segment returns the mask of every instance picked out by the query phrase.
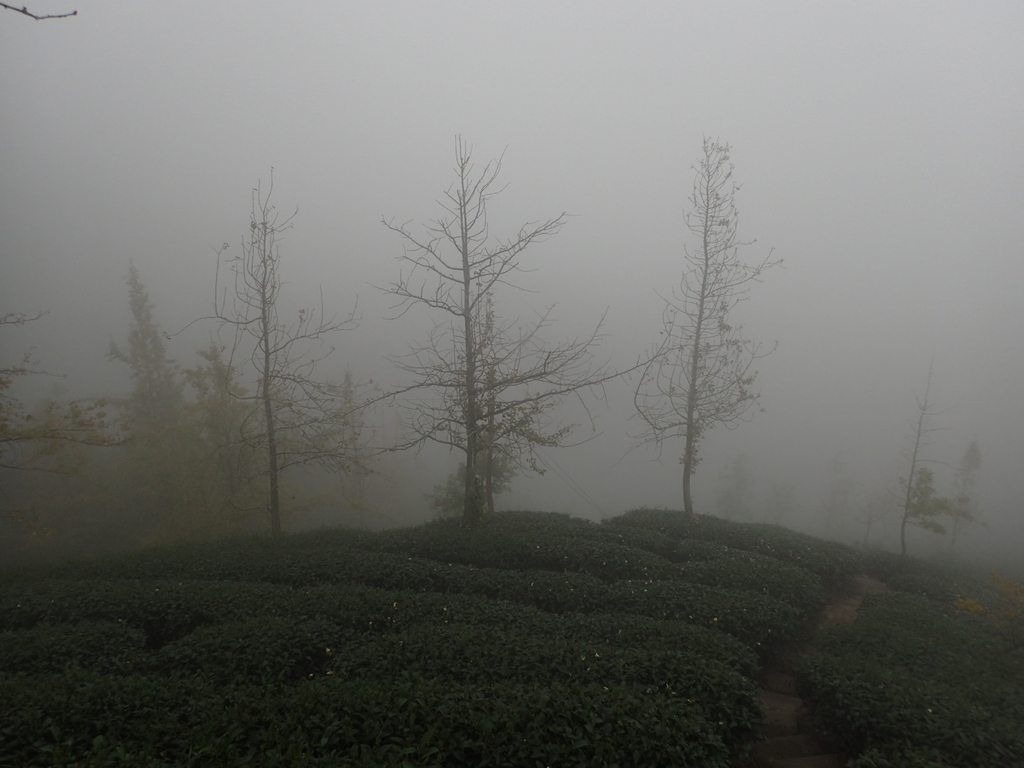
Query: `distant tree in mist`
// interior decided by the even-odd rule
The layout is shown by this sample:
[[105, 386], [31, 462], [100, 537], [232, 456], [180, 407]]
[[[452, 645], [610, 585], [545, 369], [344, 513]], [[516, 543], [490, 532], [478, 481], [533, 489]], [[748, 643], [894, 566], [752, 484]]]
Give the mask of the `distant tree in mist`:
[[129, 367], [133, 386], [130, 395], [119, 402], [131, 439], [118, 451], [118, 475], [105, 483], [111, 504], [122, 508], [122, 528], [128, 527], [137, 542], [208, 537], [240, 528], [253, 504], [249, 483], [254, 457], [243, 439], [245, 424], [252, 419], [252, 408], [238, 379], [237, 371], [223, 358], [224, 348], [213, 342], [198, 352], [199, 360], [192, 368], [183, 368], [167, 356], [166, 335], [155, 318], [154, 305], [135, 265], [130, 265], [127, 279], [132, 320], [124, 343], [111, 342], [108, 357]]
[[561, 445], [570, 431], [568, 426], [545, 422], [544, 415], [565, 396], [595, 388], [618, 375], [593, 361], [592, 351], [600, 338], [600, 321], [590, 334], [558, 344], [548, 343], [543, 337], [550, 324], [550, 310], [528, 324], [498, 321], [493, 310], [494, 291], [500, 286], [511, 286], [514, 273], [521, 271], [520, 257], [530, 247], [559, 232], [566, 214], [539, 223], [522, 225], [516, 234], [504, 240], [492, 237], [488, 217], [488, 203], [501, 190], [494, 188], [501, 169], [501, 158], [478, 169], [473, 165], [471, 148], [458, 136], [456, 140], [455, 179], [442, 198], [443, 214], [417, 234], [406, 225], [387, 220], [382, 223], [402, 238], [404, 270], [386, 291], [397, 298], [400, 314], [421, 306], [441, 317], [425, 341], [413, 343], [409, 353], [396, 360], [399, 368], [412, 377], [414, 383], [408, 388], [410, 447], [430, 440], [463, 452], [465, 471], [463, 522], [474, 526], [485, 512], [487, 472], [479, 467], [502, 454], [522, 468], [530, 468], [534, 448]]
[[[109, 415], [109, 401], [104, 398], [76, 400], [65, 403], [46, 398], [38, 408], [27, 407], [13, 391], [19, 383], [38, 377], [56, 378], [44, 370], [29, 351], [14, 362], [0, 366], [0, 473], [8, 471], [62, 473], [74, 470], [75, 464], [72, 454], [75, 447], [116, 445], [123, 440], [122, 424]], [[6, 330], [38, 320], [43, 314], [8, 313], [0, 317], [0, 330]]]
[[693, 251], [684, 245], [685, 263], [679, 285], [664, 299], [661, 338], [643, 371], [634, 394], [635, 407], [645, 427], [639, 439], [660, 445], [671, 439], [682, 438], [683, 500], [685, 513], [692, 516], [691, 478], [699, 461], [699, 444], [706, 431], [717, 425], [733, 426], [758, 409], [759, 396], [753, 364], [770, 351], [743, 336], [742, 326], [732, 324], [731, 312], [765, 271], [781, 262], [769, 256], [750, 266], [738, 258], [739, 247], [750, 244], [739, 240], [735, 194], [740, 188], [733, 180], [729, 145], [705, 138], [702, 152], [697, 161], [690, 203], [693, 208], [685, 214], [687, 226], [698, 242]]
[[[55, 487], [52, 478], [40, 483], [42, 477], [56, 475], [66, 476], [80, 472], [85, 460], [85, 449], [99, 447], [108, 448], [120, 444], [125, 438], [123, 423], [113, 416], [109, 400], [101, 398], [65, 401], [54, 396], [42, 398], [35, 405], [26, 405], [17, 392], [20, 385], [43, 378], [59, 378], [43, 369], [30, 351], [11, 362], [0, 365], [0, 511], [0, 518], [13, 523], [32, 536], [53, 531], [33, 501], [38, 486]], [[0, 316], [0, 328], [4, 333], [40, 319], [42, 314], [8, 313]], [[11, 349], [11, 341], [4, 338], [4, 349]]]
[[907, 479], [901, 481], [904, 485], [905, 493], [901, 508], [902, 512], [900, 528], [901, 559], [905, 559], [907, 551], [906, 538], [907, 525], [911, 525], [937, 533], [945, 533], [945, 528], [939, 521], [941, 517], [950, 513], [952, 508], [950, 500], [937, 495], [934, 484], [934, 471], [922, 465], [922, 451], [931, 441], [931, 435], [938, 429], [931, 424], [938, 412], [930, 397], [933, 370], [930, 365], [923, 398], [919, 399], [912, 435], [912, 447], [910, 453], [910, 466]]
[[949, 548], [951, 555], [955, 550], [956, 541], [961, 528], [971, 523], [985, 525], [976, 519], [973, 498], [977, 475], [981, 467], [981, 453], [977, 440], [972, 440], [965, 451], [956, 469], [950, 515], [952, 522]]
[[212, 340], [207, 347], [198, 351], [199, 360], [194, 366], [182, 370], [190, 396], [186, 408], [186, 414], [194, 432], [196, 465], [193, 471], [196, 483], [197, 506], [203, 513], [203, 520], [196, 526], [197, 532], [244, 528], [255, 509], [263, 508], [254, 479], [260, 476], [260, 460], [246, 436], [251, 424], [259, 421], [258, 411], [240, 380], [239, 371], [225, 358], [226, 348]]
[[133, 385], [132, 393], [124, 405], [135, 432], [160, 432], [179, 422], [185, 403], [183, 382], [179, 379], [177, 365], [167, 355], [164, 335], [154, 317], [154, 308], [147, 290], [135, 265], [130, 263], [127, 281], [129, 289], [129, 304], [132, 320], [124, 347], [111, 340], [107, 358], [126, 364], [130, 368]]
[[109, 359], [128, 366], [132, 382], [132, 392], [118, 403], [126, 419], [131, 438], [120, 454], [120, 471], [124, 481], [124, 492], [118, 494], [123, 505], [134, 510], [140, 536], [172, 537], [190, 502], [190, 468], [189, 453], [192, 448], [188, 425], [184, 417], [185, 407], [184, 384], [179, 375], [177, 363], [168, 357], [164, 334], [154, 316], [154, 305], [135, 265], [130, 263], [127, 280], [132, 321], [124, 343], [111, 341], [107, 355]]
[[847, 464], [843, 457], [842, 451], [835, 453], [829, 461], [825, 471], [826, 487], [820, 502], [818, 510], [826, 535], [830, 537], [836, 537], [838, 528], [846, 521], [849, 516], [850, 505], [857, 486], [857, 479], [849, 473]]
[[766, 495], [765, 504], [765, 520], [774, 525], [781, 525], [784, 519], [798, 515], [800, 510], [800, 500], [795, 487], [790, 481], [776, 481], [771, 483]]
[[279, 302], [282, 288], [280, 243], [283, 233], [291, 228], [295, 213], [282, 219], [270, 201], [273, 190], [273, 177], [265, 195], [260, 185], [253, 190], [249, 233], [238, 256], [229, 260], [233, 277], [230, 302], [219, 291], [219, 260], [215, 291], [217, 298], [215, 315], [232, 336], [226, 359], [232, 368], [244, 366], [254, 375], [255, 390], [238, 398], [259, 406], [246, 425], [242, 439], [264, 458], [260, 474], [266, 483], [266, 507], [273, 535], [281, 532], [281, 473], [292, 467], [315, 466], [338, 472], [360, 471], [356, 446], [362, 438], [352, 427], [354, 415], [366, 404], [347, 396], [343, 385], [317, 378], [316, 367], [335, 350], [325, 346], [325, 340], [336, 332], [356, 328], [357, 320], [354, 311], [340, 318], [326, 315], [322, 303], [319, 308], [304, 307], [291, 314]]
[[861, 541], [861, 547], [866, 549], [870, 543], [871, 532], [875, 525], [886, 526], [892, 521], [900, 519], [901, 510], [896, 497], [890, 486], [877, 489], [862, 502], [857, 505], [853, 519], [865, 527]]
[[716, 507], [718, 516], [728, 519], [739, 520], [750, 520], [754, 486], [754, 477], [749, 456], [745, 454], [740, 454], [735, 456], [726, 466], [720, 475], [718, 491], [716, 495]]
[[[449, 475], [443, 484], [437, 485], [425, 497], [430, 507], [438, 518], [453, 518], [462, 516], [464, 510], [466, 483], [465, 475], [466, 471], [464, 463], [460, 463], [457, 469]], [[517, 468], [508, 456], [499, 453], [491, 457], [489, 461], [478, 463], [478, 472], [483, 476], [488, 477], [489, 491], [487, 495], [488, 513], [494, 513], [494, 498], [510, 489], [512, 480], [516, 473]]]

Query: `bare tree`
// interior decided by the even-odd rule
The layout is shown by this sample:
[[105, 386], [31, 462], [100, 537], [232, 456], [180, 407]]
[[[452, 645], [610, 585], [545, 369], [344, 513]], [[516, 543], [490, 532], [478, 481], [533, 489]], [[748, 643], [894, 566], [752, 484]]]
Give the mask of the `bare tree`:
[[934, 486], [934, 473], [930, 468], [923, 466], [922, 451], [931, 441], [931, 437], [938, 429], [932, 425], [932, 420], [939, 412], [929, 396], [934, 367], [930, 364], [924, 396], [917, 401], [917, 413], [914, 422], [909, 476], [904, 482], [905, 494], [901, 505], [902, 513], [900, 528], [901, 560], [905, 559], [907, 550], [906, 541], [906, 529], [909, 524], [938, 533], [944, 533], [945, 529], [936, 518], [948, 513], [951, 507], [947, 498], [936, 496]]
[[292, 320], [282, 319], [279, 302], [282, 285], [279, 244], [282, 234], [291, 228], [296, 212], [282, 219], [270, 201], [273, 190], [273, 176], [266, 196], [259, 185], [253, 190], [250, 231], [239, 256], [230, 261], [233, 277], [233, 299], [229, 308], [219, 286], [219, 257], [215, 293], [217, 297], [216, 317], [235, 334], [228, 364], [232, 368], [242, 350], [247, 350], [247, 361], [256, 376], [255, 394], [244, 396], [260, 404], [243, 431], [243, 438], [254, 448], [265, 452], [269, 515], [273, 535], [281, 533], [280, 474], [288, 467], [313, 464], [336, 470], [350, 471], [355, 453], [350, 421], [360, 405], [346, 398], [344, 386], [319, 381], [314, 377], [317, 366], [335, 350], [324, 347], [325, 338], [334, 332], [356, 328], [357, 319], [354, 311], [341, 319], [325, 316], [322, 299], [319, 308], [300, 308]]
[[769, 254], [761, 261], [749, 266], [738, 259], [738, 247], [751, 244], [738, 239], [738, 216], [734, 200], [739, 187], [732, 179], [733, 166], [729, 161], [730, 147], [704, 137], [703, 151], [697, 162], [690, 202], [693, 210], [685, 214], [687, 226], [700, 243], [694, 251], [684, 247], [686, 265], [677, 288], [664, 301], [662, 339], [644, 367], [633, 398], [644, 428], [639, 440], [663, 445], [668, 439], [683, 438], [685, 443], [681, 461], [683, 469], [683, 497], [685, 514], [692, 515], [691, 478], [699, 460], [698, 445], [705, 432], [716, 424], [729, 426], [746, 419], [757, 406], [760, 394], [755, 387], [756, 372], [752, 367], [755, 361], [773, 350], [762, 351], [762, 345], [743, 338], [741, 326], [733, 326], [729, 315], [766, 270], [781, 263]]
[[590, 334], [552, 346], [542, 337], [551, 324], [549, 309], [527, 324], [497, 321], [491, 300], [497, 286], [513, 286], [512, 275], [521, 271], [520, 257], [527, 248], [559, 232], [567, 214], [522, 226], [514, 236], [504, 240], [491, 238], [487, 210], [501, 167], [501, 157], [476, 170], [470, 146], [456, 137], [455, 182], [440, 201], [445, 213], [416, 234], [405, 224], [382, 222], [402, 238], [405, 248], [401, 258], [409, 267], [386, 291], [398, 298], [399, 317], [414, 306], [423, 306], [449, 318], [434, 326], [425, 342], [418, 343], [395, 363], [413, 378], [409, 446], [433, 440], [465, 453], [464, 524], [474, 525], [483, 515], [485, 490], [477, 463], [498, 450], [524, 467], [535, 467], [532, 452], [535, 447], [561, 445], [572, 427], [545, 421], [545, 413], [565, 396], [599, 387], [618, 374], [594, 362], [593, 350], [600, 338], [601, 321]]
[[0, 8], [22, 14], [34, 20], [41, 20], [65, 18], [71, 17], [77, 15], [77, 10], [59, 14], [37, 14], [28, 10], [27, 6], [18, 7], [6, 3], [0, 2]]

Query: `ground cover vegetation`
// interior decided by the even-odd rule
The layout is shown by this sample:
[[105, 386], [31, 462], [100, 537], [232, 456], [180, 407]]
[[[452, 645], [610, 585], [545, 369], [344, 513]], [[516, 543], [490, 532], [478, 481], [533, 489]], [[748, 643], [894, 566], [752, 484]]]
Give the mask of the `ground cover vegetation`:
[[661, 510], [636, 510], [600, 524], [550, 513], [498, 513], [470, 530], [451, 520], [377, 533], [347, 529], [163, 546], [125, 556], [9, 570], [0, 579], [0, 765], [448, 765], [727, 766], [742, 758], [760, 733], [764, 718], [756, 681], [762, 662], [810, 630], [827, 594], [854, 573], [873, 567], [895, 590], [867, 601], [862, 616], [847, 628], [823, 631], [800, 672], [804, 695], [859, 765], [1020, 765], [1024, 745], [1015, 727], [1024, 717], [1020, 657], [982, 614], [962, 605], [1002, 606], [985, 578], [859, 555], [848, 548], [773, 526], [743, 524]]
[[854, 768], [985, 766], [1024, 766], [1024, 657], [1006, 630], [1006, 621], [991, 621], [991, 614], [1020, 623], [1023, 614], [1007, 599], [1021, 584], [1000, 574], [990, 579], [970, 570], [911, 561], [898, 571], [899, 556], [877, 556], [873, 559], [892, 591], [866, 597], [855, 622], [821, 631], [815, 641], [817, 652], [803, 659], [799, 672], [800, 690], [821, 724], [854, 759], [848, 764]]

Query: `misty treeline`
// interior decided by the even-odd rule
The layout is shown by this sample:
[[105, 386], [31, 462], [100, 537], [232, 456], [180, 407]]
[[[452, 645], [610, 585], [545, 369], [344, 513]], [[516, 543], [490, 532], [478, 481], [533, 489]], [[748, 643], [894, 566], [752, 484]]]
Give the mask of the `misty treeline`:
[[[402, 478], [394, 472], [393, 455], [434, 442], [459, 453], [459, 468], [425, 498], [436, 514], [477, 524], [519, 472], [544, 473], [543, 450], [571, 444], [577, 424], [560, 421], [556, 407], [571, 396], [590, 414], [588, 402], [605, 397], [604, 384], [624, 376], [633, 378], [636, 444], [679, 445], [683, 513], [694, 514], [691, 487], [702, 439], [715, 425], [735, 426], [761, 409], [755, 362], [773, 349], [750, 339], [730, 315], [766, 271], [780, 264], [770, 253], [752, 264], [741, 260], [737, 216], [730, 146], [706, 138], [696, 162], [685, 220], [691, 233], [675, 288], [665, 296], [661, 328], [651, 329], [657, 340], [626, 369], [617, 370], [598, 353], [606, 332], [603, 315], [581, 336], [553, 341], [555, 318], [551, 307], [526, 320], [499, 312], [506, 295], [522, 288], [516, 281], [529, 248], [558, 234], [568, 215], [523, 225], [504, 239], [491, 234], [489, 205], [498, 192], [502, 157], [478, 166], [468, 143], [456, 137], [454, 180], [443, 193], [438, 217], [421, 226], [382, 220], [398, 241], [399, 274], [382, 290], [394, 298], [394, 317], [413, 313], [429, 330], [389, 358], [404, 377], [403, 385], [387, 389], [348, 370], [341, 378], [321, 377], [322, 364], [360, 323], [356, 307], [336, 313], [319, 300], [296, 311], [281, 301], [285, 268], [280, 247], [297, 214], [281, 215], [271, 200], [274, 179], [253, 189], [250, 224], [240, 248], [221, 246], [210, 282], [214, 299], [210, 315], [192, 321], [208, 329], [209, 340], [188, 363], [173, 360], [142, 274], [133, 263], [125, 276], [131, 321], [110, 343], [107, 359], [131, 377], [128, 396], [67, 400], [58, 388], [42, 399], [36, 394], [46, 373], [30, 354], [0, 370], [0, 462], [5, 554], [24, 554], [62, 542], [80, 552], [97, 552], [159, 541], [204, 539], [246, 530], [282, 531], [282, 518], [322, 508], [342, 511], [332, 521], [364, 526], [386, 521]], [[980, 454], [967, 455], [952, 499], [937, 495], [931, 470], [917, 460], [933, 414], [926, 390], [904, 497], [895, 506], [906, 524], [940, 531], [940, 518], [951, 518], [953, 535], [973, 518], [969, 496]], [[748, 467], [737, 459], [718, 501], [719, 513], [744, 516], [751, 484]], [[778, 524], [796, 503], [792, 489], [778, 484], [769, 500], [769, 516]], [[859, 509], [868, 532], [894, 505], [877, 502]], [[0, 318], [5, 333], [40, 317], [9, 313]], [[837, 488], [826, 518], [833, 519], [844, 496]]]
[[[877, 483], [867, 484], [851, 470], [840, 450], [827, 459], [824, 469], [824, 488], [811, 511], [820, 524], [820, 533], [827, 538], [848, 541], [866, 550], [882, 547], [888, 532], [898, 545], [901, 559], [908, 555], [908, 533], [915, 529], [946, 537], [946, 556], [955, 556], [957, 542], [970, 525], [988, 527], [978, 512], [975, 498], [982, 457], [979, 441], [972, 438], [954, 463], [936, 461], [930, 452], [943, 428], [936, 420], [942, 413], [932, 397], [933, 369], [930, 365], [923, 394], [917, 398], [915, 411], [909, 420], [902, 461]], [[756, 477], [754, 459], [747, 454], [737, 454], [720, 471], [713, 510], [717, 516], [744, 522], [762, 521], [777, 525], [791, 522], [799, 515], [802, 502], [795, 486], [784, 480], [771, 479], [761, 498], [764, 507], [759, 515], [754, 512]]]

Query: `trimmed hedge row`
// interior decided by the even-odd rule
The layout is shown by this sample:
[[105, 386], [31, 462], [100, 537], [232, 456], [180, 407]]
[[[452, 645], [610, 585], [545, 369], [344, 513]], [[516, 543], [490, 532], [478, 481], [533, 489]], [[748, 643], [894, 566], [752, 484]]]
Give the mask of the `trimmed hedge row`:
[[[342, 632], [369, 633], [390, 632], [413, 626], [459, 624], [494, 626], [505, 631], [520, 630], [578, 642], [599, 643], [619, 648], [640, 645], [655, 649], [695, 649], [707, 657], [729, 663], [743, 675], [754, 676], [757, 668], [756, 657], [741, 641], [714, 631], [720, 622], [706, 616], [711, 607], [683, 621], [664, 621], [662, 617], [601, 613], [565, 613], [558, 616], [531, 606], [461, 594], [385, 590], [349, 585], [324, 585], [303, 589], [275, 585], [228, 582], [48, 581], [37, 584], [33, 590], [14, 596], [0, 597], [0, 628], [23, 631], [0, 633], [7, 647], [21, 647], [19, 669], [32, 663], [61, 665], [83, 659], [90, 647], [102, 656], [108, 647], [100, 643], [79, 642], [74, 626], [113, 625], [133, 641], [157, 650], [209, 627], [211, 635], [224, 630], [224, 624], [258, 620], [266, 626], [300, 626], [304, 622], [325, 622]], [[44, 628], [57, 624], [67, 627], [72, 641], [60, 647], [58, 633]], [[49, 646], [36, 643], [37, 633], [51, 631], [55, 640]], [[660, 606], [648, 595], [648, 610], [655, 613]], [[697, 617], [709, 627], [695, 626]]]
[[846, 739], [845, 749], [852, 753], [863, 753], [858, 766], [912, 764], [909, 756], [933, 756], [920, 765], [968, 765], [986, 767], [1024, 765], [1024, 735], [1019, 727], [1024, 720], [1024, 677], [1019, 664], [1004, 654], [996, 639], [969, 616], [959, 615], [951, 608], [911, 594], [896, 592], [866, 597], [856, 622], [823, 632], [818, 640], [820, 652], [806, 660], [800, 672], [801, 691], [830, 731]]
[[827, 587], [838, 586], [849, 576], [858, 572], [862, 567], [859, 555], [845, 545], [821, 540], [780, 527], [766, 524], [741, 524], [709, 516], [695, 515], [689, 518], [680, 512], [663, 510], [637, 509], [606, 521], [605, 525], [613, 529], [620, 527], [639, 528], [656, 532], [677, 539], [692, 539], [713, 541], [717, 544], [753, 552], [794, 564], [819, 576]]
[[530, 518], [512, 513], [503, 513], [491, 517], [481, 528], [466, 530], [448, 523], [427, 525], [419, 528], [385, 532], [370, 545], [376, 551], [405, 554], [433, 561], [499, 569], [565, 571], [590, 575], [607, 582], [630, 579], [666, 579], [675, 576], [675, 570], [670, 562], [644, 549], [603, 541], [590, 530], [597, 527], [592, 522], [551, 514], [552, 521], [530, 524]]
[[[805, 615], [792, 605], [755, 593], [673, 581], [603, 583], [578, 573], [518, 572], [441, 566], [368, 554], [349, 563], [359, 577], [388, 588], [363, 603], [369, 592], [350, 585], [321, 585], [315, 599], [303, 591], [282, 585], [239, 582], [150, 581], [45, 581], [12, 593], [0, 593], [0, 629], [27, 628], [41, 622], [74, 623], [85, 620], [123, 621], [146, 632], [150, 647], [160, 647], [201, 627], [224, 621], [261, 616], [335, 619], [355, 613], [362, 622], [387, 624], [396, 620], [396, 612], [388, 608], [388, 597], [396, 593], [418, 594], [398, 589], [401, 584], [421, 584], [429, 578], [432, 590], [441, 594], [432, 601], [449, 601], [457, 595], [507, 601], [555, 613], [610, 611], [685, 622], [727, 632], [761, 654], [769, 651], [778, 641], [793, 637], [804, 624]], [[413, 604], [427, 604], [431, 600], [415, 598]], [[402, 594], [402, 605], [410, 605], [410, 597]], [[505, 611], [514, 615], [519, 608], [505, 607]]]
[[39, 623], [29, 629], [0, 632], [0, 672], [12, 674], [34, 674], [59, 671], [69, 664], [109, 673], [124, 671], [144, 658], [147, 637], [143, 631], [124, 622], [87, 620], [74, 624]]
[[373, 679], [388, 680], [408, 672], [432, 678], [489, 685], [503, 682], [578, 685], [642, 685], [671, 697], [681, 697], [697, 705], [707, 721], [718, 723], [725, 743], [738, 745], [756, 737], [764, 718], [756, 684], [722, 662], [689, 650], [653, 650], [645, 648], [611, 648], [594, 643], [587, 644], [521, 632], [510, 633], [490, 627], [458, 625], [441, 628], [416, 628], [387, 635], [334, 652], [328, 674], [334, 673], [343, 679]]
[[732, 550], [715, 560], [689, 563], [680, 566], [681, 578], [686, 581], [760, 594], [782, 601], [796, 608], [805, 617], [809, 619], [817, 615], [825, 603], [825, 595], [820, 578], [795, 565], [753, 553], [740, 550]]
[[107, 677], [82, 671], [43, 678], [0, 680], [0, 697], [12, 705], [0, 725], [0, 766], [75, 765], [179, 765], [200, 766], [245, 765], [398, 766], [427, 765], [518, 766], [729, 766], [732, 755], [723, 740], [723, 727], [706, 719], [696, 703], [637, 684], [468, 685], [407, 675], [388, 681], [319, 679], [296, 685], [220, 687], [198, 677], [163, 680], [157, 685], [141, 676]]

